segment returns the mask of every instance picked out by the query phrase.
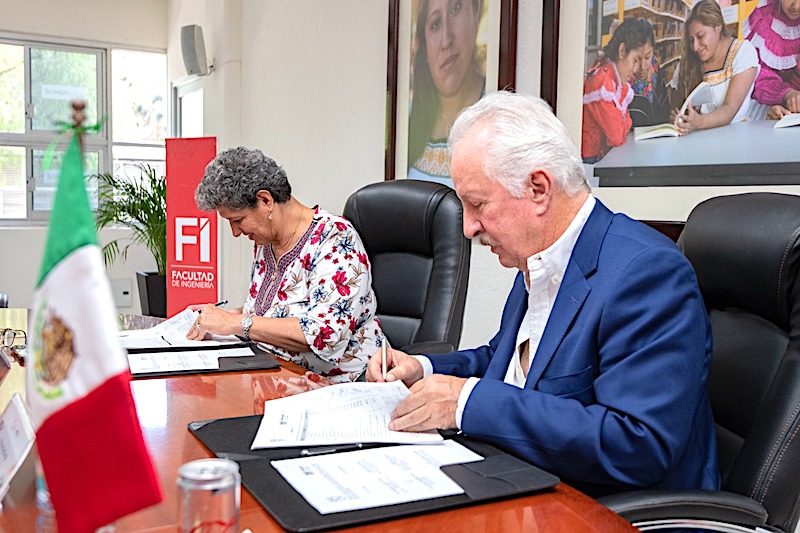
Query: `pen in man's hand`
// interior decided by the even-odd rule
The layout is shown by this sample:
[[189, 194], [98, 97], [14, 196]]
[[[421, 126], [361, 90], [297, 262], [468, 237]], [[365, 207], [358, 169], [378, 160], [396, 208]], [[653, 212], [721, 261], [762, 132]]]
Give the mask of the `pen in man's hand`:
[[306, 449], [302, 449], [299, 454], [302, 457], [318, 455], [327, 454], [345, 451], [350, 451], [357, 450], [363, 448], [363, 443], [358, 443], [354, 444], [334, 447], [318, 448]]
[[385, 382], [387, 373], [387, 341], [384, 336], [383, 342], [381, 347], [382, 367], [382, 375]]

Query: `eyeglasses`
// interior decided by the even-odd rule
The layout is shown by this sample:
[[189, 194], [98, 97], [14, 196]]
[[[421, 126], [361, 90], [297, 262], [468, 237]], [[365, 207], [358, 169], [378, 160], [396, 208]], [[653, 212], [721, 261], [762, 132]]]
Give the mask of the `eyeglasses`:
[[[21, 330], [11, 329], [8, 328], [0, 330], [0, 347], [5, 355], [14, 359], [22, 366], [24, 366], [27, 343], [27, 337], [25, 331]], [[14, 345], [14, 342], [20, 339], [23, 340], [21, 344]]]

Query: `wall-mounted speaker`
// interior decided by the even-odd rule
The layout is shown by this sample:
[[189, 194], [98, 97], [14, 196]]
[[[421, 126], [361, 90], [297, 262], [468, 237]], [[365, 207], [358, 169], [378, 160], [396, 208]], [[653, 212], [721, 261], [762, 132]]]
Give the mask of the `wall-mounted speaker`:
[[184, 64], [188, 75], [197, 75], [204, 76], [208, 74], [209, 70], [206, 55], [202, 28], [198, 25], [188, 25], [181, 28], [181, 48]]

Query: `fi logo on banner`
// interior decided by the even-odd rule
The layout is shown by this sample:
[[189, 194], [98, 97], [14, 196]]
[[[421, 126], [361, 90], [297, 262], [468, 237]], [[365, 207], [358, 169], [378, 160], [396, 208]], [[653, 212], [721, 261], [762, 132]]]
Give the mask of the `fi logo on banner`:
[[189, 227], [200, 227], [199, 234], [199, 242], [200, 248], [199, 261], [202, 263], [210, 263], [210, 218], [186, 217], [175, 217], [175, 251], [176, 261], [181, 262], [184, 260], [184, 245], [196, 245], [198, 242], [198, 236], [194, 234], [188, 234], [184, 232], [184, 228]]

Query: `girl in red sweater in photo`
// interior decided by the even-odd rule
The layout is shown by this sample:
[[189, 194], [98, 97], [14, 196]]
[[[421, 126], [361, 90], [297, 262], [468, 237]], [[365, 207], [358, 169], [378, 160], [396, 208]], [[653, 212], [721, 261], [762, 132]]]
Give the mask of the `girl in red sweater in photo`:
[[608, 44], [604, 47], [602, 55], [585, 76], [583, 96], [582, 156], [585, 163], [595, 163], [605, 155], [611, 147], [620, 145], [624, 143], [632, 125], [628, 107], [633, 98], [633, 92], [627, 81], [644, 58], [653, 53], [654, 37], [652, 27], [648, 21], [640, 18], [626, 18], [615, 30]]

